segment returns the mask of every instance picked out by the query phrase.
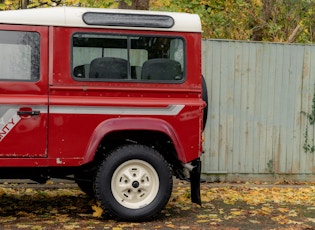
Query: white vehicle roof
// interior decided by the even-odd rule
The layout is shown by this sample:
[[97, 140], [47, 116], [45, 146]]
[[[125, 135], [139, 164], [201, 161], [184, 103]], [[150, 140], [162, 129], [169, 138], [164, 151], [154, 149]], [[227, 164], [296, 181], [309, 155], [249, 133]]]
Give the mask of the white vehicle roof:
[[104, 9], [72, 7], [55, 7], [51, 8], [42, 8], [6, 11], [0, 11], [0, 24], [36, 25], [53, 26], [76, 27], [119, 28], [127, 29], [148, 30], [177, 31], [188, 32], [202, 32], [201, 25], [199, 16], [195, 14], [167, 12], [114, 9]]

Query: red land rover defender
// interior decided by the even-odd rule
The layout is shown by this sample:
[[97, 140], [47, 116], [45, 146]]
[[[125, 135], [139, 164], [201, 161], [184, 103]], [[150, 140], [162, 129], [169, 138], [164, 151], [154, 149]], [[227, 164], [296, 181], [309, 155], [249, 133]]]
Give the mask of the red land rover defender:
[[56, 7], [57, 8], [35, 9], [0, 12], [0, 178], [28, 178], [43, 184], [49, 177], [62, 178], [73, 177], [81, 189], [98, 200], [113, 216], [121, 219], [135, 221], [147, 219], [160, 212], [168, 202], [172, 191], [172, 176], [191, 180], [191, 201], [200, 204], [200, 156], [202, 152], [202, 135], [205, 119], [204, 113], [206, 92], [202, 92], [201, 55], [201, 24], [198, 15], [176, 13], [78, 8]]

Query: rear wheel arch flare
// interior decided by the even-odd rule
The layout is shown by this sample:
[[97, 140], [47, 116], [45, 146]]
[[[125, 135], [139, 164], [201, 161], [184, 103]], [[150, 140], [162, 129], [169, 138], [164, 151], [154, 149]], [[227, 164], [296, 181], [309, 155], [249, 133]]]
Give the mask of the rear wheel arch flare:
[[82, 165], [91, 162], [94, 158], [98, 147], [104, 138], [111, 133], [115, 132], [134, 131], [153, 131], [160, 132], [164, 134], [169, 137], [169, 139], [173, 142], [175, 150], [176, 150], [177, 156], [180, 161], [185, 161], [185, 156], [183, 148], [180, 142], [177, 134], [170, 124], [163, 120], [155, 118], [112, 118], [114, 119], [109, 119], [99, 124], [94, 131], [87, 146], [85, 153], [84, 159]]

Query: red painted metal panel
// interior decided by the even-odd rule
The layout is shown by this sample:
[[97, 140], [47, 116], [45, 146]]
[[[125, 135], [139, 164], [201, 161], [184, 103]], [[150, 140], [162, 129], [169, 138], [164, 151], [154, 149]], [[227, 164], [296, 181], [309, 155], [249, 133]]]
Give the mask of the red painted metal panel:
[[[48, 27], [32, 26], [4, 25], [0, 25], [0, 30], [11, 31], [16, 31], [37, 32], [40, 36], [40, 78], [37, 82], [24, 81], [4, 80], [0, 81], [0, 110], [1, 114], [0, 121], [1, 125], [0, 136], [0, 158], [10, 158], [18, 164], [23, 165], [25, 158], [42, 157], [47, 157], [47, 141], [48, 97], [47, 77], [48, 57], [47, 49], [48, 41]], [[11, 161], [7, 159], [4, 161], [0, 160], [0, 166], [12, 166]]]
[[[155, 35], [180, 36], [186, 41], [186, 80], [179, 84], [128, 82], [89, 82], [75, 81], [71, 74], [71, 35], [76, 32], [90, 32], [97, 33], [104, 32], [104, 29], [94, 29], [29, 26], [22, 26], [0, 25], [0, 29], [34, 31], [38, 32], [41, 36], [40, 55], [40, 80], [36, 82], [14, 82], [4, 81], [0, 82], [0, 106], [13, 109], [27, 111], [40, 111], [37, 116], [20, 116], [19, 121], [11, 130], [10, 126], [14, 120], [2, 132], [10, 131], [0, 143], [0, 166], [77, 166], [88, 162], [93, 159], [96, 149], [101, 140], [106, 134], [116, 130], [154, 130], [167, 134], [174, 144], [179, 158], [182, 162], [188, 162], [197, 158], [201, 152], [201, 119], [204, 103], [201, 98], [201, 35], [197, 33], [182, 33], [147, 31], [106, 30], [107, 33]], [[48, 148], [47, 145], [47, 129], [48, 133]], [[49, 109], [48, 106], [48, 94], [49, 96]]]
[[[170, 136], [175, 145], [180, 161], [188, 162], [198, 157], [201, 152], [201, 116], [204, 104], [201, 98], [201, 35], [197, 33], [182, 33], [147, 31], [107, 30], [102, 29], [62, 28], [56, 27], [53, 32], [54, 44], [64, 44], [60, 46], [54, 46], [54, 61], [53, 74], [50, 87], [50, 109], [49, 149], [51, 158], [72, 157], [82, 157], [86, 163], [93, 159], [97, 147], [104, 135], [114, 130], [146, 130], [151, 129], [163, 132]], [[74, 80], [71, 75], [71, 43], [72, 35], [78, 32], [83, 32], [117, 34], [129, 34], [171, 36], [180, 36], [185, 40], [187, 56], [186, 80], [180, 84], [129, 82], [82, 82]], [[183, 109], [176, 114], [170, 114], [156, 113], [146, 114], [146, 111], [158, 108], [162, 111], [169, 106], [183, 106]], [[107, 110], [112, 109], [108, 113], [100, 114], [88, 114], [89, 107]], [[88, 110], [84, 113], [75, 112], [73, 106], [76, 106], [78, 110]], [[54, 108], [59, 108], [58, 112], [54, 114]], [[129, 112], [121, 111], [127, 108]]]

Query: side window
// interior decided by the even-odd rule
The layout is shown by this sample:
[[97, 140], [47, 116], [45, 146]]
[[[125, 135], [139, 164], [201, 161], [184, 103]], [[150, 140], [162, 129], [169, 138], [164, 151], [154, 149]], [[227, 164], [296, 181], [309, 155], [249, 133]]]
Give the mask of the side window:
[[124, 35], [120, 36], [114, 35], [92, 34], [80, 34], [73, 34], [72, 61], [72, 71], [73, 75], [76, 80], [98, 81], [126, 81], [161, 82], [172, 83], [181, 82], [184, 78], [185, 68], [184, 45], [184, 41], [180, 38], [153, 36], [129, 36]]
[[39, 78], [40, 58], [39, 54], [40, 46], [40, 36], [38, 33], [34, 32], [10, 31], [0, 30], [0, 70], [0, 80], [8, 80], [31, 81], [37, 81]]

